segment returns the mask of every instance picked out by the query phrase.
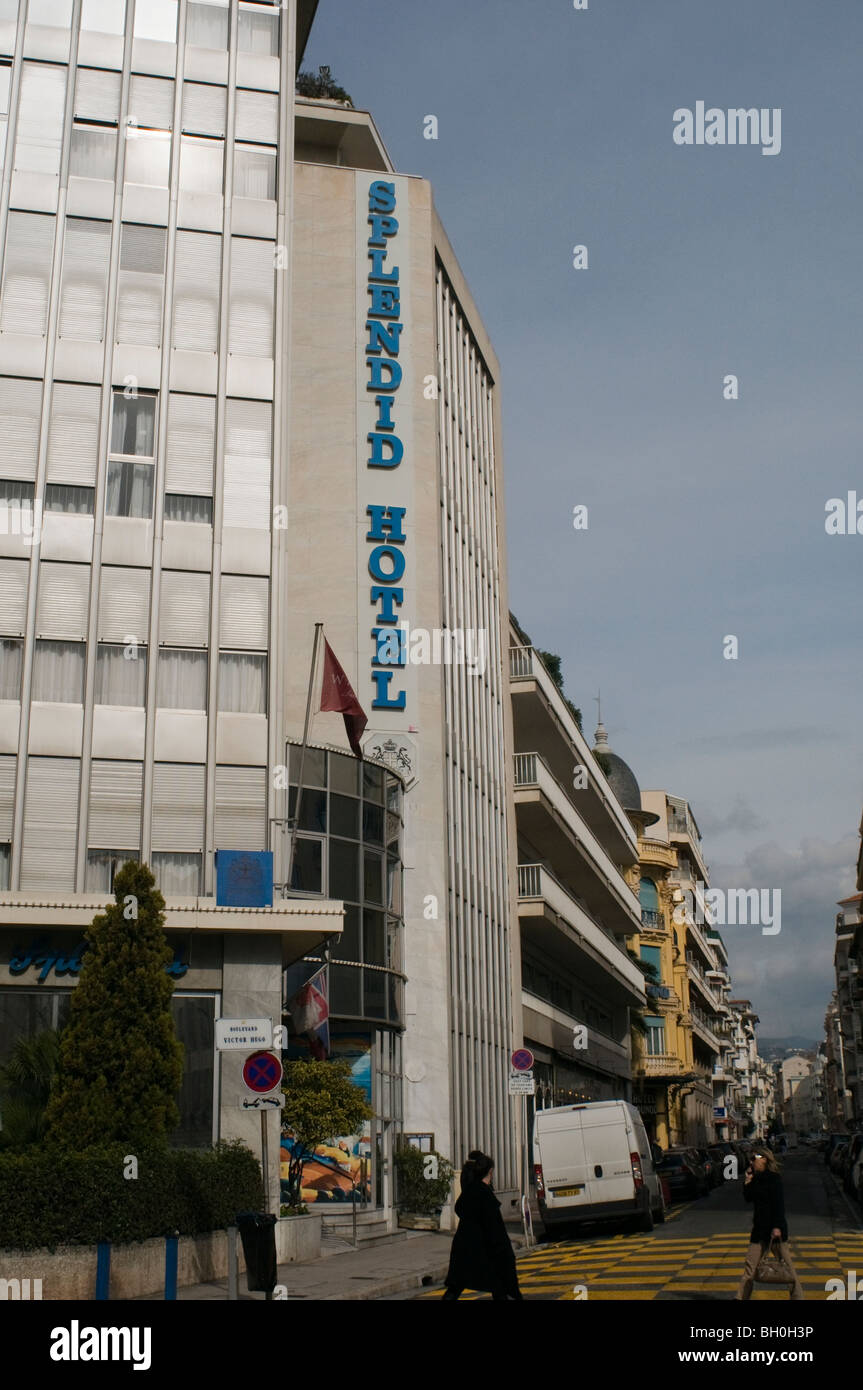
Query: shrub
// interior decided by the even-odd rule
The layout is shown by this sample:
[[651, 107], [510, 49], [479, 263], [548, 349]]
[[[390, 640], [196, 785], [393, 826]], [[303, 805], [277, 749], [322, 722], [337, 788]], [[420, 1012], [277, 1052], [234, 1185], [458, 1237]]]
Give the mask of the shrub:
[[[454, 1171], [450, 1162], [438, 1153], [425, 1154], [415, 1147], [405, 1145], [398, 1149], [395, 1155], [395, 1163], [398, 1174], [398, 1206], [402, 1211], [423, 1215], [430, 1215], [441, 1210], [449, 1197]], [[437, 1161], [437, 1178], [426, 1177], [426, 1161], [433, 1156]]]
[[239, 1140], [206, 1151], [138, 1148], [138, 1177], [124, 1178], [129, 1152], [128, 1145], [113, 1144], [74, 1153], [48, 1148], [22, 1154], [0, 1153], [0, 1248], [21, 1250], [68, 1245], [91, 1245], [103, 1240], [126, 1244], [169, 1234], [196, 1235], [228, 1227], [239, 1211], [262, 1208], [262, 1188], [259, 1161]]

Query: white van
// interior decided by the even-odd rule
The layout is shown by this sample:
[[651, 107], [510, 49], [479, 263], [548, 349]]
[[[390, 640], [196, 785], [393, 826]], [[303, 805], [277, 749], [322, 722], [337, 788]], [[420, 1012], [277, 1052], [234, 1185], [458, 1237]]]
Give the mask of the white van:
[[542, 1109], [535, 1113], [533, 1145], [537, 1200], [546, 1230], [556, 1224], [636, 1217], [642, 1230], [653, 1230], [654, 1221], [665, 1221], [665, 1205], [660, 1181], [655, 1171], [650, 1142], [638, 1110], [628, 1102], [614, 1100]]

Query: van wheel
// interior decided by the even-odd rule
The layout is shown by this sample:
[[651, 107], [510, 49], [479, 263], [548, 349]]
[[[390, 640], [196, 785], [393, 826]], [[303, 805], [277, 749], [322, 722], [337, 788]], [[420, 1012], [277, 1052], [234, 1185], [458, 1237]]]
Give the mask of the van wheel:
[[652, 1211], [649, 1206], [638, 1223], [638, 1230], [644, 1232], [651, 1232], [654, 1228], [654, 1219]]

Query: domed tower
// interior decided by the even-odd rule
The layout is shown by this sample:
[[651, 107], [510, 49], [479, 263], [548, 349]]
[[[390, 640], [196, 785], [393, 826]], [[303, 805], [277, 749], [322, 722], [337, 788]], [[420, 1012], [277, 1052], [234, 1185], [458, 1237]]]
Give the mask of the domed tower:
[[639, 836], [643, 835], [645, 829], [659, 821], [659, 815], [642, 809], [640, 788], [636, 778], [628, 764], [610, 749], [606, 728], [600, 720], [595, 732], [595, 744], [592, 750], [616, 798], [632, 822]]

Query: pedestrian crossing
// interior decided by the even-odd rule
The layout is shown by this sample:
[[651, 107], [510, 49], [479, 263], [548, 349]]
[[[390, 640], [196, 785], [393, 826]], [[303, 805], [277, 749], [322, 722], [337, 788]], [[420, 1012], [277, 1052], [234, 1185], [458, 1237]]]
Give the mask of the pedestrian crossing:
[[[561, 1301], [597, 1301], [705, 1298], [734, 1299], [749, 1244], [748, 1233], [676, 1238], [652, 1234], [640, 1236], [616, 1235], [604, 1240], [540, 1246], [518, 1257], [519, 1285], [526, 1299]], [[790, 1238], [791, 1253], [807, 1300], [827, 1300], [826, 1280], [839, 1278], [847, 1283], [850, 1270], [857, 1271], [859, 1291], [863, 1291], [863, 1232], [837, 1232], [829, 1236]], [[752, 1301], [788, 1301], [788, 1287], [755, 1285]], [[488, 1294], [466, 1291], [461, 1297], [466, 1300], [490, 1298]], [[440, 1289], [420, 1295], [424, 1298], [441, 1298]], [[577, 1285], [587, 1292], [576, 1292]]]

